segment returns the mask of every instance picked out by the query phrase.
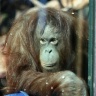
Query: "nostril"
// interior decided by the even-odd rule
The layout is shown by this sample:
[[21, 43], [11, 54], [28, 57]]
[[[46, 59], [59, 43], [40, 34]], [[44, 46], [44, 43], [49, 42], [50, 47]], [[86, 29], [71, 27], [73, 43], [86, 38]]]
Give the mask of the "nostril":
[[45, 50], [45, 52], [51, 53], [53, 51], [51, 50]]
[[48, 52], [51, 53], [53, 51], [51, 50]]

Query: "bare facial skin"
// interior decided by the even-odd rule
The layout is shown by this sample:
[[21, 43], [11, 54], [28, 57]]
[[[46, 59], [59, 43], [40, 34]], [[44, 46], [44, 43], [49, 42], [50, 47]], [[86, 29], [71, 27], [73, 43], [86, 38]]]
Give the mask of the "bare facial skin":
[[7, 72], [6, 66], [6, 62], [5, 57], [0, 51], [0, 78], [4, 78], [6, 75], [6, 70]]
[[5, 41], [6, 36], [2, 36], [1, 38], [0, 36], [0, 78], [5, 78], [7, 69], [6, 66], [6, 56], [2, 53]]

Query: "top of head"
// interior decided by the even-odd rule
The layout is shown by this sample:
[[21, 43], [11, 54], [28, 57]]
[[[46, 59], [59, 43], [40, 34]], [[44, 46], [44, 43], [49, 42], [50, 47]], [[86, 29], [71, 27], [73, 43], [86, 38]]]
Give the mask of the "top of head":
[[[14, 48], [13, 46], [11, 51], [15, 52], [19, 50], [19, 48], [21, 48], [22, 49], [21, 52], [25, 52], [22, 48], [22, 47], [19, 47], [25, 45], [30, 46], [30, 50], [31, 48], [32, 50], [31, 46], [32, 47], [35, 45], [35, 50], [38, 46], [36, 44], [39, 44], [35, 42], [38, 42], [37, 39], [39, 37], [45, 32], [45, 28], [48, 29], [48, 27], [51, 27], [50, 30], [55, 30], [51, 32], [53, 32], [61, 34], [62, 38], [65, 43], [68, 42], [68, 38], [66, 37], [70, 37], [71, 34], [70, 34], [73, 29], [74, 32], [75, 28], [74, 30], [74, 25], [77, 25], [72, 23], [76, 23], [74, 17], [73, 17], [67, 13], [62, 11], [63, 10], [57, 10], [53, 8], [41, 8], [39, 9], [31, 9], [24, 14], [15, 21], [12, 28], [11, 29], [9, 33], [9, 41], [10, 41], [8, 45], [10, 48], [12, 43], [13, 44], [14, 42]], [[15, 47], [15, 43], [17, 47], [17, 42], [21, 42], [23, 43], [18, 43], [18, 48]], [[13, 40], [11, 39], [15, 39], [14, 38], [18, 40]], [[67, 43], [67, 45], [69, 48], [70, 46], [69, 44], [69, 47]], [[27, 49], [26, 51], [28, 51]], [[27, 35], [29, 36], [26, 36]], [[8, 44], [8, 41], [7, 42]], [[24, 43], [26, 44], [23, 44]]]

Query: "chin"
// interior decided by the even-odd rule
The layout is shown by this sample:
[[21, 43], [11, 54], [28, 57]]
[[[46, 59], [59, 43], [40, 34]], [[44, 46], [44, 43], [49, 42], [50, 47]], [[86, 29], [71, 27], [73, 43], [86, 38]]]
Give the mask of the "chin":
[[42, 71], [45, 72], [56, 72], [60, 71], [60, 68], [58, 67], [49, 67], [45, 68], [46, 67], [42, 68]]

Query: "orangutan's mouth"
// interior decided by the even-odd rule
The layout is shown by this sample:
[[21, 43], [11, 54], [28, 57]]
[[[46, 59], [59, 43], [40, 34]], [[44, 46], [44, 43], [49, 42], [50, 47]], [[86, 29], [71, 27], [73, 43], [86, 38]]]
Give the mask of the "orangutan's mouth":
[[55, 63], [51, 64], [47, 64], [44, 66], [49, 67], [53, 67], [57, 64]]

